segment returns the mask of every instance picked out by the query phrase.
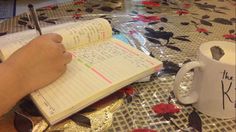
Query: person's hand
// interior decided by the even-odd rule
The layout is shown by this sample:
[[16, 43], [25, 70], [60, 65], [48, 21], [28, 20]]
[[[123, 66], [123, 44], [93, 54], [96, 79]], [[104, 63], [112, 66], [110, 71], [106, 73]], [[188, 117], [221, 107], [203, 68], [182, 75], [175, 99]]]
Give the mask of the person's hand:
[[64, 47], [61, 43], [63, 38], [59, 35], [55, 34], [47, 34], [36, 38], [31, 41], [26, 45], [21, 48], [8, 58], [4, 63], [8, 67], [12, 70], [15, 75], [19, 78], [19, 89], [23, 88], [22, 89], [25, 95], [35, 90], [43, 87], [47, 85], [58, 78], [61, 75], [65, 72], [66, 68], [66, 64], [67, 64], [71, 61], [72, 57], [70, 53], [66, 52]]

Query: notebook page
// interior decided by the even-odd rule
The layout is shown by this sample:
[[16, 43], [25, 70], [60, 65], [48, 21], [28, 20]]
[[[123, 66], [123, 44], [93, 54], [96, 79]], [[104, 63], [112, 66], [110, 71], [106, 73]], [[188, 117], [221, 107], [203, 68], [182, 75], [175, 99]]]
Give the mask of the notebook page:
[[89, 44], [93, 44], [93, 43], [105, 40], [112, 37], [112, 29], [109, 23], [106, 19], [101, 18], [97, 18], [97, 19], [90, 20], [85, 22], [78, 23], [78, 24], [67, 27], [57, 31], [54, 31], [62, 36], [63, 36], [63, 42], [62, 42], [66, 47], [68, 49], [77, 48], [81, 47], [86, 46]]
[[[47, 87], [39, 90], [31, 94], [35, 103], [43, 113], [46, 118], [51, 122], [57, 122], [60, 118], [64, 118], [70, 115], [104, 97], [108, 95], [122, 87], [131, 83], [154, 72], [154, 69], [160, 66], [161, 62], [148, 56], [141, 52], [129, 46], [124, 44], [120, 41], [113, 39], [109, 39], [111, 40], [105, 42], [91, 45], [88, 47], [84, 47], [70, 52], [73, 54], [73, 61], [68, 65], [68, 69], [65, 74], [56, 81]], [[144, 72], [148, 72], [145, 75]]]
[[[0, 53], [2, 54], [1, 59], [4, 60], [8, 58], [11, 54], [21, 47], [27, 44], [29, 41], [38, 36], [36, 30], [27, 30], [29, 31], [19, 32], [15, 33], [0, 37], [1, 38], [0, 45], [1, 52]], [[42, 31], [44, 34], [48, 33], [52, 33], [52, 32], [61, 28], [63, 28], [77, 23], [73, 22], [69, 22], [71, 23], [67, 23], [53, 26], [42, 28]]]
[[[45, 28], [42, 29], [43, 33], [57, 33], [64, 37], [62, 42], [66, 48], [66, 49], [77, 48], [81, 46], [85, 46], [85, 45], [104, 40], [110, 38], [112, 35], [112, 31], [111, 27], [109, 23], [106, 19], [99, 18], [95, 19], [86, 21], [80, 21], [75, 23], [63, 24], [56, 26], [49, 27]], [[7, 58], [18, 49], [26, 44], [31, 40], [36, 37], [37, 37], [37, 34], [35, 30], [30, 30], [32, 31], [21, 32], [13, 34], [8, 35], [5, 37], [3, 37], [1, 42], [0, 43], [1, 54], [1, 59], [5, 60]]]

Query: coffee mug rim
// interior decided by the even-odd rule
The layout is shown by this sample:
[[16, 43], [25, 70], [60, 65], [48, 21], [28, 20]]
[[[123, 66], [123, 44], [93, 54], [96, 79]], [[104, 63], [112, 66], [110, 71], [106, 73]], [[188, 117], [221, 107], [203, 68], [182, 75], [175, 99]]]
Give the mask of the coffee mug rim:
[[205, 46], [207, 43], [208, 45], [214, 43], [215, 42], [219, 43], [220, 42], [225, 42], [230, 44], [234, 44], [234, 43], [227, 41], [207, 41], [209, 42], [202, 43], [199, 48], [199, 50], [201, 54], [202, 55], [208, 59], [216, 63], [219, 63], [224, 65], [235, 66], [236, 64], [231, 64], [218, 61], [214, 59], [213, 59], [205, 54], [203, 52], [203, 48], [202, 50], [203, 46]]

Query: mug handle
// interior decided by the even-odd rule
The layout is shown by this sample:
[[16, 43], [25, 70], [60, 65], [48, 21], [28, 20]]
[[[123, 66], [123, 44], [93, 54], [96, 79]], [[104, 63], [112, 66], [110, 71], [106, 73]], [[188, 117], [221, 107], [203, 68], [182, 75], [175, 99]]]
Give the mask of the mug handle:
[[176, 97], [181, 103], [186, 104], [191, 104], [197, 102], [199, 96], [196, 90], [195, 90], [191, 88], [190, 88], [189, 92], [190, 91], [189, 95], [182, 97], [180, 95], [179, 90], [179, 86], [185, 74], [192, 69], [197, 68], [199, 68], [203, 66], [203, 64], [202, 64], [198, 61], [194, 61], [184, 64], [178, 72], [175, 78], [174, 87], [173, 91]]

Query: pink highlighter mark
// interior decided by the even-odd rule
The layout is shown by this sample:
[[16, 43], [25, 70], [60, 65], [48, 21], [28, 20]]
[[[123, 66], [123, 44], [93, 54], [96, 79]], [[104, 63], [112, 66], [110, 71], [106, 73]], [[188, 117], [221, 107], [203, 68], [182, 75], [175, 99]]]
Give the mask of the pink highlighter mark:
[[[93, 68], [89, 65], [85, 63], [81, 60], [78, 58], [77, 59], [77, 60], [84, 64], [86, 67], [90, 69], [94, 72], [100, 77], [107, 82], [111, 84], [112, 84], [112, 81], [107, 78], [94, 68]], [[69, 53], [73, 56], [71, 57], [76, 57], [76, 55], [74, 53], [70, 52]]]
[[95, 69], [93, 68], [91, 68], [92, 70], [93, 71], [103, 79], [107, 82], [111, 84], [112, 84], [112, 81], [107, 78]]

